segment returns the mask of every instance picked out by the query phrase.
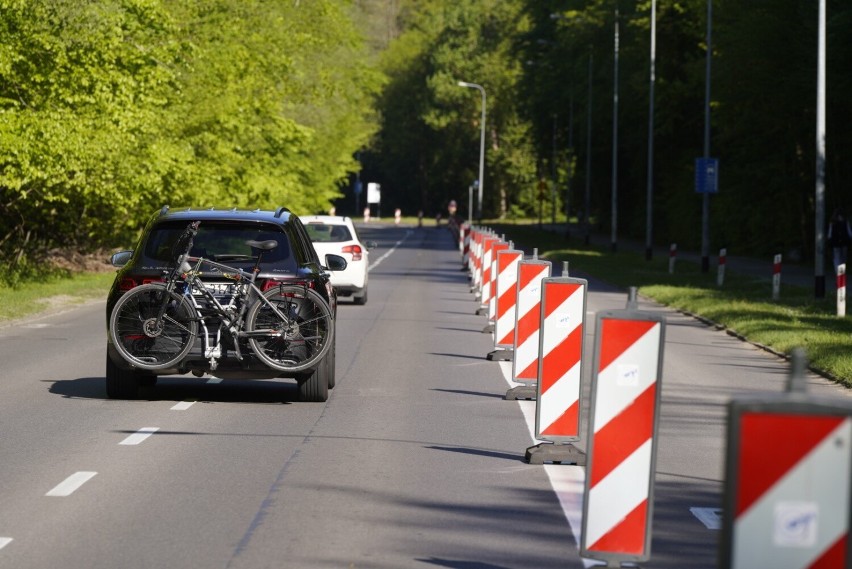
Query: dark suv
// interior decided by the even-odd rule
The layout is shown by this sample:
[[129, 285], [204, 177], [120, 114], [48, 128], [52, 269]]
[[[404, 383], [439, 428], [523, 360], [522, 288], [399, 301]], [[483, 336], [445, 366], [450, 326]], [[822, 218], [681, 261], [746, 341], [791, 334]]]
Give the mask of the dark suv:
[[[106, 312], [107, 328], [116, 302], [126, 292], [140, 285], [163, 281], [175, 264], [175, 246], [192, 222], [200, 222], [189, 255], [207, 258], [251, 272], [256, 265], [250, 243], [276, 241], [278, 245], [261, 257], [255, 284], [264, 291], [286, 284], [296, 284], [312, 288], [328, 303], [332, 316], [336, 316], [337, 300], [329, 279], [329, 270], [343, 270], [346, 266], [345, 258], [330, 254], [321, 263], [300, 220], [283, 207], [275, 211], [245, 210], [185, 209], [171, 210], [166, 205], [148, 223], [135, 249], [114, 254], [110, 262], [119, 269], [107, 299]], [[270, 379], [282, 377], [295, 378], [299, 384], [302, 398], [313, 401], [326, 401], [329, 389], [335, 385], [335, 352], [333, 343], [326, 356], [313, 367], [297, 372], [283, 372], [269, 367], [251, 354], [251, 350], [242, 350], [242, 358], [237, 357], [240, 350], [226, 349], [212, 367], [205, 355], [201, 337], [197, 338], [191, 350], [174, 368], [151, 370], [136, 368], [123, 358], [107, 333], [106, 388], [108, 397], [131, 399], [139, 397], [140, 388], [154, 386], [159, 375], [192, 373], [196, 378], [210, 372], [223, 379]], [[209, 288], [226, 287], [234, 284], [223, 275], [212, 272], [202, 272], [201, 277]]]

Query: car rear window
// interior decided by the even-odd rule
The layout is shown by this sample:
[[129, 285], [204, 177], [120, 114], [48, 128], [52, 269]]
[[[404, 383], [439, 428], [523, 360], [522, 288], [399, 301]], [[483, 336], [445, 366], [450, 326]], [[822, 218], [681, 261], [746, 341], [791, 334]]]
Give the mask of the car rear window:
[[[246, 242], [251, 240], [258, 241], [276, 240], [279, 245], [274, 249], [263, 252], [261, 267], [274, 267], [276, 271], [295, 272], [298, 265], [290, 248], [286, 234], [275, 226], [266, 225], [205, 221], [200, 224], [189, 255], [206, 258], [243, 269], [253, 265], [259, 251], [249, 246]], [[149, 259], [168, 265], [181, 253], [175, 245], [189, 223], [183, 221], [163, 223], [152, 229], [144, 246], [144, 255]]]
[[307, 232], [313, 242], [340, 242], [349, 241], [353, 239], [348, 227], [344, 225], [332, 224], [327, 224], [319, 222], [310, 222], [304, 225]]

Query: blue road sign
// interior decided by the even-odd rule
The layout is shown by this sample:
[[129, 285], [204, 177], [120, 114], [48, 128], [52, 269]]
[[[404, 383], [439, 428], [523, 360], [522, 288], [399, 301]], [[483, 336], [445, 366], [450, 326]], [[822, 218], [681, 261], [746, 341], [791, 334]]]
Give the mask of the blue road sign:
[[718, 191], [718, 159], [714, 158], [697, 158], [695, 162], [695, 189], [696, 193], [703, 193], [716, 194]]

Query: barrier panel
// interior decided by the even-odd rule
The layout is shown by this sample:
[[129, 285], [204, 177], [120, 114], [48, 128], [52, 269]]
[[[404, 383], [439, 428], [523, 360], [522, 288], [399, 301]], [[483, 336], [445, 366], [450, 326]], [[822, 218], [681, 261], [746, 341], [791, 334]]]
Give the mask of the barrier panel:
[[513, 346], [512, 381], [524, 385], [508, 389], [506, 397], [510, 400], [535, 398], [538, 379], [538, 357], [541, 316], [541, 284], [543, 279], [551, 276], [552, 267], [549, 261], [538, 260], [536, 251], [532, 260], [522, 260], [519, 264], [518, 271], [517, 298], [515, 316], [515, 336]]
[[461, 236], [462, 269], [463, 270], [468, 270], [470, 263], [470, 249], [471, 227], [466, 223], [462, 225]]
[[488, 354], [488, 360], [512, 360], [515, 330], [515, 309], [517, 294], [518, 264], [523, 258], [523, 251], [511, 249], [498, 250], [496, 264], [496, 273], [495, 318], [494, 351]]
[[526, 454], [527, 460], [533, 464], [548, 461], [559, 463], [585, 464], [585, 455], [569, 443], [580, 440], [580, 421], [583, 350], [584, 345], [586, 304], [588, 284], [586, 280], [567, 277], [552, 277], [543, 279], [540, 316], [540, 339], [538, 353], [538, 378], [536, 400], [536, 438], [555, 444], [541, 444], [528, 448]]
[[793, 369], [787, 393], [756, 395], [735, 399], [729, 405], [726, 474], [720, 567], [740, 569], [759, 567], [790, 569], [849, 567], [852, 562], [850, 499], [852, 495], [852, 404], [846, 400], [811, 397], [805, 393], [804, 353], [797, 349], [793, 356]]
[[673, 274], [674, 272], [677, 255], [677, 244], [673, 243], [670, 245], [669, 258], [669, 263], [668, 270], [669, 274]]
[[836, 279], [837, 311], [837, 316], [842, 317], [846, 316], [846, 264], [839, 264], [837, 271]]
[[492, 249], [495, 243], [499, 242], [499, 238], [495, 236], [488, 236], [483, 239], [482, 248], [481, 274], [479, 299], [481, 307], [475, 312], [478, 315], [483, 313], [483, 305], [487, 311], [488, 298], [490, 297], [491, 281]]
[[662, 314], [628, 310], [598, 312], [596, 319], [594, 359], [588, 432], [587, 459], [580, 552], [582, 556], [612, 563], [644, 561], [650, 557], [651, 527], [658, 427], [665, 323]]
[[480, 228], [475, 229], [474, 240], [473, 255], [472, 278], [473, 276], [471, 291], [474, 292], [477, 299], [481, 294], [482, 266], [482, 259], [484, 244], [484, 240], [487, 234], [484, 229]]
[[483, 330], [484, 333], [489, 333], [494, 331], [494, 323], [496, 320], [496, 298], [497, 292], [496, 288], [497, 268], [497, 254], [501, 251], [511, 249], [511, 244], [499, 239], [492, 245], [490, 269], [491, 281], [487, 298], [483, 294], [483, 301], [484, 311], [487, 317], [488, 322], [486, 326]]

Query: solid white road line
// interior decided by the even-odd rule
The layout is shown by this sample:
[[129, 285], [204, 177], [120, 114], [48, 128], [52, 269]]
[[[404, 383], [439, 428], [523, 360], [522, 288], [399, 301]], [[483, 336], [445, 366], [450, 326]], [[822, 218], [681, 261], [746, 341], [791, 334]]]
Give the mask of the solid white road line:
[[194, 401], [184, 401], [176, 404], [172, 407], [171, 406], [171, 410], [179, 411], [183, 411], [188, 409], [196, 402]]
[[67, 497], [79, 488], [98, 473], [97, 472], [87, 471], [81, 471], [73, 474], [47, 493], [44, 496]]
[[720, 530], [722, 526], [722, 515], [723, 511], [721, 508], [703, 507], [691, 507], [690, 512], [710, 530]]
[[160, 429], [156, 427], [146, 427], [139, 430], [135, 433], [129, 436], [119, 443], [121, 445], [138, 445], [154, 433]]
[[224, 380], [220, 378], [213, 377], [213, 378], [208, 379], [206, 383], [209, 384], [218, 384], [222, 382]]
[[[585, 469], [581, 467], [574, 467], [570, 465], [551, 465], [545, 464], [544, 468], [550, 480], [553, 489], [559, 501], [568, 524], [577, 544], [579, 544], [582, 525], [582, 513], [585, 478]], [[535, 437], [535, 401], [518, 400], [517, 402], [523, 414], [530, 433], [531, 439], [536, 445], [539, 441]], [[509, 385], [513, 387], [517, 384], [512, 381], [512, 361], [499, 361], [499, 365], [504, 378]], [[587, 568], [599, 565], [599, 561], [582, 558], [585, 567]]]
[[0, 537], [0, 549], [2, 549], [12, 541], [13, 541], [13, 538], [5, 537]]

